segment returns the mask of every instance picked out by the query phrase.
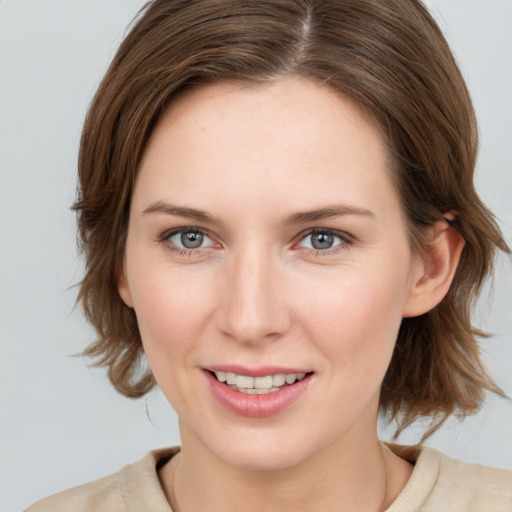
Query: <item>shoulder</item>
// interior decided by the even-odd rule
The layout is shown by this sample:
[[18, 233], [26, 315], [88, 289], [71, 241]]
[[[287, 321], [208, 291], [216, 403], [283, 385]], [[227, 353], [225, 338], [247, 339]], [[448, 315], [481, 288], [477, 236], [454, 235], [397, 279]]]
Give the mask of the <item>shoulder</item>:
[[26, 512], [50, 512], [71, 511], [75, 512], [88, 511], [101, 512], [105, 511], [119, 512], [127, 510], [124, 504], [124, 500], [119, 482], [118, 473], [116, 473], [92, 482], [72, 488], [49, 497], [35, 503], [26, 510]]
[[141, 510], [147, 510], [146, 506], [149, 501], [153, 504], [161, 505], [159, 510], [169, 510], [168, 505], [158, 480], [158, 468], [178, 452], [178, 447], [150, 451], [144, 458], [123, 468], [118, 472], [102, 478], [64, 491], [39, 501], [30, 506], [25, 512], [128, 512], [135, 505]]
[[389, 508], [387, 512], [409, 512], [413, 511], [430, 512], [480, 512], [484, 511], [501, 512], [512, 512], [512, 472], [505, 470], [488, 467], [477, 464], [469, 464], [451, 458], [431, 448], [418, 446], [412, 447], [403, 447], [395, 445], [389, 445], [393, 452], [415, 465], [414, 470], [409, 481], [393, 505]]
[[512, 512], [512, 471], [487, 467], [479, 464], [468, 464], [451, 458], [434, 451], [433, 456], [439, 458], [439, 473], [437, 481], [430, 498], [433, 508], [442, 502], [446, 503], [447, 496], [454, 503], [460, 504], [460, 510], [471, 511], [493, 510], [495, 512]]

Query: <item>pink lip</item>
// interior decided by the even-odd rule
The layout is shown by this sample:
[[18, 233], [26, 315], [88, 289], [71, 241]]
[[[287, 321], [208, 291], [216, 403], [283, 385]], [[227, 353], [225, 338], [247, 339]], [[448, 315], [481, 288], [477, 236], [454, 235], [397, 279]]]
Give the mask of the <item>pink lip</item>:
[[[312, 374], [308, 374], [305, 378], [289, 386], [283, 387], [281, 390], [261, 395], [253, 395], [239, 392], [218, 381], [211, 373], [205, 370], [204, 375], [206, 376], [210, 390], [219, 403], [228, 410], [236, 414], [249, 417], [267, 417], [278, 413], [290, 406], [304, 394], [308, 387], [311, 381]], [[261, 376], [278, 373], [301, 373], [288, 370], [285, 372], [280, 371], [276, 372], [262, 373], [254, 376]], [[233, 371], [233, 373], [244, 375], [251, 375], [247, 373]], [[228, 370], [214, 370], [217, 371], [230, 371]]]
[[264, 366], [256, 368], [250, 368], [239, 365], [215, 365], [204, 368], [209, 371], [216, 372], [220, 371], [234, 373], [238, 375], [257, 377], [280, 374], [292, 374], [307, 373], [311, 370], [296, 368], [273, 366]]

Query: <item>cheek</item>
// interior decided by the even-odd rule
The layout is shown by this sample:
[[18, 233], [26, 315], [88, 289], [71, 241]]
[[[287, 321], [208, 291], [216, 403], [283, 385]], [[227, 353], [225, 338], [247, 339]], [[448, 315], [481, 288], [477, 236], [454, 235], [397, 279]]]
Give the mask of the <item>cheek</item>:
[[405, 289], [403, 277], [396, 279], [391, 276], [377, 278], [369, 272], [351, 272], [314, 293], [302, 306], [304, 313], [304, 323], [311, 331], [310, 335], [328, 356], [338, 370], [340, 366], [345, 370], [340, 375], [350, 374], [353, 378], [364, 379], [369, 375], [385, 373], [393, 350], [401, 321]]
[[161, 375], [168, 374], [169, 365], [179, 367], [183, 365], [183, 358], [187, 357], [195, 348], [215, 307], [214, 301], [216, 285], [206, 272], [194, 274], [175, 269], [166, 263], [160, 265], [156, 264], [149, 268], [142, 266], [132, 268], [130, 286], [136, 315], [145, 352], [150, 366], [158, 381]]
[[167, 268], [160, 270], [154, 267], [149, 271], [138, 275], [134, 274], [134, 304], [146, 359], [161, 391], [177, 412], [187, 410], [187, 401], [197, 401], [201, 398], [195, 395], [189, 384], [196, 367], [197, 355], [201, 350], [201, 341], [204, 337], [205, 324], [211, 315], [213, 304], [211, 289], [215, 287], [206, 280], [188, 279], [183, 272], [174, 272]]

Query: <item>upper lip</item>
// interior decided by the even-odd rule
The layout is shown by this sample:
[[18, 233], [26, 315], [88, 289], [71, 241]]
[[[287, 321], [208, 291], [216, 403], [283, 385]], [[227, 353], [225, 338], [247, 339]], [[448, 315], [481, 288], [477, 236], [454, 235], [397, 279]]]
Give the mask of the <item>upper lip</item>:
[[252, 368], [240, 365], [232, 364], [220, 364], [218, 365], [212, 365], [204, 368], [205, 370], [213, 372], [228, 372], [240, 375], [254, 377], [261, 377], [270, 375], [285, 374], [292, 374], [309, 373], [312, 371], [304, 368], [283, 366], [268, 366], [252, 367]]

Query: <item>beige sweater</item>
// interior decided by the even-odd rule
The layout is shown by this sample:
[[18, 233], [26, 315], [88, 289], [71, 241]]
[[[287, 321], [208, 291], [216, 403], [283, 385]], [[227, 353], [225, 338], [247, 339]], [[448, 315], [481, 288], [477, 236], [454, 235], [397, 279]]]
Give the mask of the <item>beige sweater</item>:
[[[389, 446], [398, 455], [416, 464], [413, 473], [409, 481], [395, 502], [385, 512], [512, 512], [512, 472], [456, 461], [430, 448]], [[160, 485], [157, 470], [174, 455], [178, 452], [180, 448], [169, 448], [152, 451], [139, 461], [125, 467], [116, 473], [96, 481], [79, 486], [47, 498], [29, 507], [26, 512], [172, 512]]]

